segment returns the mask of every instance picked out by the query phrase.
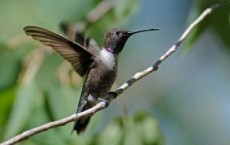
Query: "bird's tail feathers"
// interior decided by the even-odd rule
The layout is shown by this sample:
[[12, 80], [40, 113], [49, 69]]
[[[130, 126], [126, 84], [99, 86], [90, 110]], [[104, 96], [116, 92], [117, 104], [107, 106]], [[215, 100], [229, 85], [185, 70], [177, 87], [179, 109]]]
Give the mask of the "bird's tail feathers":
[[[89, 122], [91, 117], [85, 117], [87, 118], [83, 118], [76, 121], [75, 122], [73, 129], [73, 131], [74, 131], [78, 132], [76, 133], [79, 134], [85, 130]], [[78, 112], [82, 112], [94, 106], [92, 104], [88, 102], [89, 103], [86, 103], [82, 109], [77, 111]]]

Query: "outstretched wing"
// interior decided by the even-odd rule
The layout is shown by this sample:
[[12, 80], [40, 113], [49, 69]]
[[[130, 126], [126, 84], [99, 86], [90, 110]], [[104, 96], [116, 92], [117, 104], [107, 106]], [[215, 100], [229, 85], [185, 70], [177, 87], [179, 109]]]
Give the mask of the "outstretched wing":
[[44, 45], [52, 47], [55, 51], [56, 51], [68, 61], [71, 63], [77, 73], [82, 76], [86, 74], [89, 68], [91, 63], [93, 62], [93, 58], [95, 57], [92, 53], [87, 50], [82, 46], [59, 35], [46, 29], [35, 26], [26, 26], [24, 29], [25, 33], [28, 35], [33, 37], [33, 39], [37, 40], [44, 44]]

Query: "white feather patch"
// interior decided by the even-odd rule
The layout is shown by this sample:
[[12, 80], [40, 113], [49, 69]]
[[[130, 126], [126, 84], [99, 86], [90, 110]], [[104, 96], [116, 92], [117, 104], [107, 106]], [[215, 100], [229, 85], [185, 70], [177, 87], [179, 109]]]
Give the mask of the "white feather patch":
[[116, 57], [117, 57], [115, 53], [115, 55], [105, 49], [102, 49], [100, 52], [100, 58], [101, 60], [107, 67], [112, 69], [116, 64], [115, 65], [116, 61]]

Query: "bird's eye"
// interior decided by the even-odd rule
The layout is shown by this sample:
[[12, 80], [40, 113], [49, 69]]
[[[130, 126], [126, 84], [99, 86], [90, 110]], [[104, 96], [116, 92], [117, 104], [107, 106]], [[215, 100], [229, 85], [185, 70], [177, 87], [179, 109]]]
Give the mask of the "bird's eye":
[[122, 34], [121, 31], [115, 31], [115, 33], [118, 37], [119, 36]]

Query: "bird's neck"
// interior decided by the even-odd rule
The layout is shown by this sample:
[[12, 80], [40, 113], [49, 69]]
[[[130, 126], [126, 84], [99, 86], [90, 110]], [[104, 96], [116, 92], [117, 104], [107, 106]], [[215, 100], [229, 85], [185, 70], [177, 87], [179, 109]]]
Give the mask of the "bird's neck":
[[113, 48], [109, 47], [108, 48], [104, 48], [105, 50], [113, 54], [115, 53]]
[[108, 67], [110, 68], [114, 68], [116, 66], [118, 58], [118, 55], [116, 54], [112, 54], [114, 53], [109, 50], [111, 49], [107, 49], [103, 48], [100, 53], [100, 58], [103, 63], [104, 64]]

